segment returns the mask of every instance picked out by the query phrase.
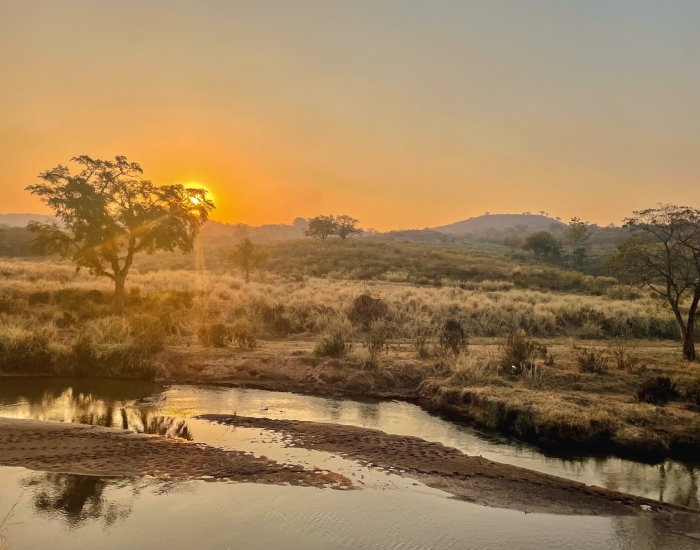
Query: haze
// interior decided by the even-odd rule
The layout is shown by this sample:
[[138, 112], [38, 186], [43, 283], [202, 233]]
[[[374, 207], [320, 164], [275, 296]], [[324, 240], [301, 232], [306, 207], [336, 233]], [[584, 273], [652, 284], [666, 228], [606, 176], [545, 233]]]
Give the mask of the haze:
[[378, 229], [442, 225], [485, 212], [547, 211], [564, 219], [574, 215], [598, 224], [617, 223], [634, 209], [665, 202], [698, 205], [700, 197], [700, 4], [693, 1], [600, 1], [462, 2], [133, 2], [29, 2], [4, 0], [0, 5], [0, 186], [2, 190], [1, 212], [47, 212], [25, 189], [40, 172], [81, 153], [107, 159], [119, 153], [141, 163], [148, 177], [158, 183], [199, 183], [211, 191], [217, 204], [214, 220], [253, 224], [285, 222], [322, 213], [347, 213]]

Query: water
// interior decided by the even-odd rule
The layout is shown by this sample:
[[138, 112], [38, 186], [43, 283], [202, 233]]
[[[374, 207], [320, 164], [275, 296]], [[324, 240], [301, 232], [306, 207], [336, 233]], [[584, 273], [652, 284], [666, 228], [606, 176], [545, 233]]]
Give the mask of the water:
[[371, 472], [356, 463], [318, 451], [284, 448], [278, 434], [250, 429], [233, 429], [192, 418], [195, 414], [222, 413], [350, 424], [439, 441], [470, 453], [594, 484], [698, 507], [698, 478], [696, 468], [671, 461], [653, 466], [612, 458], [565, 459], [545, 456], [534, 448], [433, 417], [415, 406], [400, 402], [358, 402], [243, 389], [177, 386], [167, 388], [134, 382], [16, 378], [0, 378], [0, 415], [65, 422], [78, 422], [120, 427], [206, 442], [215, 445], [251, 451], [278, 460], [330, 469], [348, 475], [364, 472], [363, 491], [344, 492], [297, 487], [193, 482], [165, 482], [153, 479], [111, 479], [33, 472], [20, 468], [0, 468], [0, 514], [21, 497], [7, 534], [13, 549], [124, 548], [212, 549], [243, 548], [475, 548], [486, 550], [507, 547], [517, 550], [548, 548], [615, 549], [700, 548], [700, 541], [681, 534], [689, 530], [682, 515], [669, 524], [661, 523], [653, 513], [630, 518], [571, 517], [521, 513], [479, 506], [455, 500], [444, 493], [383, 472]]

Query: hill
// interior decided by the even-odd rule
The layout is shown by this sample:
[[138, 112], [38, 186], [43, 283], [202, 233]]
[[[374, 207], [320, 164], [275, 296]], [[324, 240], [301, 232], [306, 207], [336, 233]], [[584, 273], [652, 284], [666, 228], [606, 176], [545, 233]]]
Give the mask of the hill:
[[30, 221], [39, 221], [43, 222], [53, 220], [52, 216], [27, 213], [10, 213], [6, 214], [0, 214], [0, 225], [3, 225], [11, 227], [26, 227]]
[[537, 214], [488, 214], [474, 217], [447, 225], [431, 228], [434, 231], [452, 235], [461, 235], [469, 233], [481, 233], [489, 231], [501, 231], [520, 226], [525, 226], [526, 230], [519, 232], [549, 231], [552, 224], [559, 226], [565, 226], [562, 222], [553, 218]]

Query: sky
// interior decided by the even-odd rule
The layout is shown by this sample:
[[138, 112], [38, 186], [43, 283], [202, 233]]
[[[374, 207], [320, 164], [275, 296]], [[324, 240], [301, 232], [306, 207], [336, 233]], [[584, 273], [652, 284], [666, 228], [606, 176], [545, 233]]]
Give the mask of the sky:
[[700, 206], [700, 3], [696, 0], [483, 0], [264, 1], [0, 0], [0, 213], [49, 211], [23, 188], [36, 182], [38, 173], [83, 154], [102, 159], [122, 155], [141, 164], [147, 177], [158, 184], [195, 184], [209, 189], [217, 205], [212, 219], [232, 223], [289, 223], [297, 216], [349, 214], [377, 230], [434, 227], [485, 213], [545, 212], [566, 219], [575, 216], [599, 224], [618, 223], [631, 212], [663, 202]]

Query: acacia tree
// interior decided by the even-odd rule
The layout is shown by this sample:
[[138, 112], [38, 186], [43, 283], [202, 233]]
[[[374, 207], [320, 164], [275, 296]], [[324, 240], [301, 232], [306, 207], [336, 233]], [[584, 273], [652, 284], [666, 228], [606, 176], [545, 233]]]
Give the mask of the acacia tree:
[[360, 222], [348, 215], [340, 215], [335, 220], [335, 234], [343, 241], [355, 235], [361, 235], [364, 231], [356, 225]]
[[532, 234], [523, 240], [519, 246], [524, 250], [532, 252], [534, 256], [535, 261], [539, 261], [543, 256], [548, 258], [555, 259], [559, 257], [560, 249], [559, 243], [553, 235], [546, 231], [540, 231]]
[[304, 235], [315, 238], [319, 238], [324, 240], [329, 236], [334, 235], [336, 230], [336, 222], [333, 216], [334, 215], [326, 216], [321, 215], [309, 220], [307, 229], [304, 230]]
[[244, 272], [246, 284], [250, 281], [250, 272], [257, 267], [262, 267], [267, 261], [268, 255], [251, 242], [248, 237], [236, 245], [230, 256], [231, 261]]
[[112, 279], [115, 285], [113, 308], [115, 314], [123, 315], [125, 283], [135, 255], [139, 253], [152, 254], [158, 250], [171, 251], [177, 248], [184, 254], [192, 251], [195, 237], [215, 206], [204, 189], [186, 188], [181, 185], [156, 186], [150, 181], [142, 178], [143, 171], [138, 163], [130, 162], [123, 156], [118, 156], [112, 161], [93, 159], [85, 155], [70, 159], [81, 167], [78, 173], [72, 174], [67, 167], [60, 165], [39, 175], [40, 183], [26, 188], [54, 211], [57, 222], [31, 222], [28, 227], [35, 235], [32, 248], [41, 253], [58, 253], [64, 258], [69, 257], [76, 263], [77, 269], [86, 268], [91, 274]]
[[583, 248], [583, 244], [590, 236], [588, 225], [577, 217], [573, 217], [565, 229], [563, 233], [564, 238], [568, 243], [572, 245], [572, 253], [574, 260], [574, 265], [578, 265], [582, 264], [585, 256], [585, 249]]
[[624, 282], [646, 287], [665, 298], [671, 309], [679, 329], [685, 360], [694, 361], [696, 357], [694, 338], [696, 313], [700, 297], [700, 211], [689, 207], [669, 205], [660, 205], [656, 208], [633, 212], [633, 216], [625, 220], [625, 226], [630, 228], [632, 234], [627, 241], [617, 247], [616, 251], [606, 265], [606, 271]]

